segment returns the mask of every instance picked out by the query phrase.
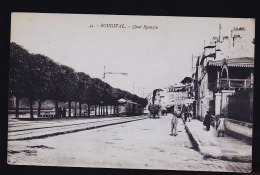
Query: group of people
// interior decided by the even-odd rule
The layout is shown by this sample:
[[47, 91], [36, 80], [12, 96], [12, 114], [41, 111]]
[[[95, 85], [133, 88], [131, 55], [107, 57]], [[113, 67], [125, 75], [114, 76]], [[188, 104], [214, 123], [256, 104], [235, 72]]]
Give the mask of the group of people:
[[[224, 138], [225, 128], [225, 121], [224, 114], [221, 114], [220, 117], [217, 122], [216, 129], [218, 132], [217, 138], [218, 137], [220, 136], [221, 133]], [[210, 114], [208, 110], [207, 113], [205, 117], [204, 121], [203, 123], [205, 127], [206, 125], [206, 130], [209, 131], [210, 129], [210, 125], [212, 120], [212, 116]]]
[[192, 111], [189, 106], [183, 106], [182, 111], [183, 114], [184, 112], [184, 122], [187, 122], [187, 119], [190, 123], [192, 116]]
[[64, 106], [63, 109], [60, 107], [59, 106], [56, 117], [58, 118], [65, 117], [66, 117], [66, 109]]
[[[217, 138], [218, 137], [221, 135], [224, 137], [225, 131], [225, 121], [224, 114], [221, 114], [220, 117], [217, 122], [216, 129], [218, 132]], [[183, 115], [181, 114], [178, 115], [173, 109], [172, 115], [173, 113], [173, 116], [171, 122], [171, 135], [175, 136], [179, 135], [177, 133], [178, 117], [178, 116]], [[208, 110], [207, 113], [203, 122], [203, 125], [206, 126], [206, 130], [209, 131], [210, 129], [210, 125], [212, 120], [212, 116], [208, 113], [210, 112]], [[185, 123], [189, 116], [185, 113], [184, 114], [184, 122], [185, 120]]]

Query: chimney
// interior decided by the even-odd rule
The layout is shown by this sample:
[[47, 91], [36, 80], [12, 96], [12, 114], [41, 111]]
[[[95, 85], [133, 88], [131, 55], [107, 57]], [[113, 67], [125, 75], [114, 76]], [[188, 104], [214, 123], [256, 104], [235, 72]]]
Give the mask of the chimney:
[[222, 27], [221, 26], [221, 22], [219, 25], [219, 42], [221, 42], [221, 31]]

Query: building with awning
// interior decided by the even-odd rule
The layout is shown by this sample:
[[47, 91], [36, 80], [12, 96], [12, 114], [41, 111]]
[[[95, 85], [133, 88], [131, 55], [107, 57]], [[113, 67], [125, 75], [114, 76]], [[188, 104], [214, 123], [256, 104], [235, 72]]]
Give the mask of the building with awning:
[[238, 91], [253, 88], [254, 80], [254, 57], [239, 57], [237, 58], [231, 58], [219, 60], [213, 60], [215, 59], [207, 60], [199, 60], [197, 67], [197, 77], [195, 78], [196, 82], [196, 89], [197, 115], [203, 117], [208, 110], [214, 115], [218, 115], [226, 112], [227, 104], [227, 96], [233, 94]]
[[212, 60], [208, 61], [207, 66], [207, 72], [210, 74], [208, 79], [209, 89], [213, 91], [217, 91], [221, 89], [230, 90], [242, 89], [251, 88], [253, 87], [253, 83], [254, 75], [253, 77], [254, 65], [254, 58], [250, 57], [242, 57], [238, 58], [235, 58], [219, 60], [214, 61]]
[[252, 132], [252, 115], [253, 99], [254, 77], [254, 43], [252, 42], [253, 38], [248, 37], [245, 28], [241, 27], [242, 28], [234, 28], [231, 32], [231, 37], [227, 36], [222, 37], [219, 35], [216, 40], [213, 41], [208, 45], [204, 47], [204, 51], [197, 58], [195, 71], [193, 74], [194, 82], [195, 100], [194, 104], [195, 108], [194, 113], [198, 119], [203, 121], [208, 110], [217, 119], [221, 113], [226, 117], [226, 129], [232, 133], [236, 133], [243, 134]]

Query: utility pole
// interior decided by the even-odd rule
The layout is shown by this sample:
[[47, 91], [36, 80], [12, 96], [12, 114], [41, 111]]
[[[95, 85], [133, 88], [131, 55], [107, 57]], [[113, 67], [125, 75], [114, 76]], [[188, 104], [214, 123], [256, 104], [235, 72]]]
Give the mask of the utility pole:
[[133, 83], [133, 92], [135, 88], [136, 89], [142, 89], [142, 95], [144, 98], [144, 89], [149, 89], [146, 87], [135, 87], [134, 84], [136, 83]]
[[134, 94], [134, 90], [135, 86], [134, 88], [135, 83], [134, 81], [133, 86], [133, 92]]
[[107, 72], [105, 71], [105, 67], [104, 65], [103, 79], [105, 82], [105, 78], [106, 74], [115, 74], [128, 75], [128, 73], [122, 72]]
[[192, 53], [191, 64], [191, 73], [193, 74], [195, 70], [194, 62], [194, 58], [198, 58], [200, 56], [194, 56]]
[[194, 58], [192, 53], [191, 66], [191, 73], [195, 72], [194, 71], [194, 59], [193, 61]]

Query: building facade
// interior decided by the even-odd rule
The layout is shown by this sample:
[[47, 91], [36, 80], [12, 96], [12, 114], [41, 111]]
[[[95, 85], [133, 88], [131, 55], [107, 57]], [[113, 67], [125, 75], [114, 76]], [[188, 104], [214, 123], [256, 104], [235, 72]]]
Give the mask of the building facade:
[[238, 28], [234, 28], [231, 32], [231, 37], [226, 36], [220, 37], [213, 37], [213, 38], [209, 45], [204, 47], [204, 52], [197, 59], [195, 72], [193, 73], [194, 83], [194, 87], [195, 91], [194, 93], [196, 104], [195, 103], [196, 108], [195, 111], [197, 118], [202, 120], [208, 110], [213, 115], [219, 116], [222, 113], [227, 116], [228, 102], [228, 97], [236, 92], [247, 89], [253, 88], [254, 52], [254, 44], [250, 41], [246, 40], [245, 32], [245, 28], [242, 27]]
[[186, 103], [186, 99], [190, 98], [190, 93], [192, 86], [189, 84], [186, 85], [184, 84], [179, 83], [168, 87], [168, 92], [167, 90], [168, 96], [168, 104], [172, 106], [174, 106], [174, 110], [181, 110], [184, 104], [185, 105]]

